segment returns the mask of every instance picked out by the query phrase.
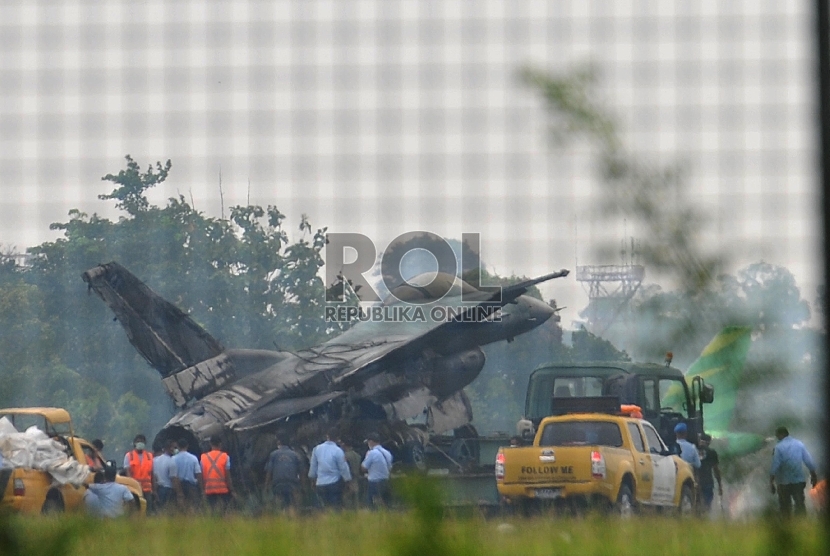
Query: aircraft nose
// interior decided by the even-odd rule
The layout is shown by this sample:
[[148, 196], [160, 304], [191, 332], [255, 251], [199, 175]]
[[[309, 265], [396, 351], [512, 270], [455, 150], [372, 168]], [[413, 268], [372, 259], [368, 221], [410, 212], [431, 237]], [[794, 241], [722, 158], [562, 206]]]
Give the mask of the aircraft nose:
[[533, 297], [525, 296], [521, 296], [521, 301], [526, 307], [527, 315], [527, 319], [535, 325], [539, 325], [548, 320], [551, 316], [555, 314], [555, 310], [546, 303]]

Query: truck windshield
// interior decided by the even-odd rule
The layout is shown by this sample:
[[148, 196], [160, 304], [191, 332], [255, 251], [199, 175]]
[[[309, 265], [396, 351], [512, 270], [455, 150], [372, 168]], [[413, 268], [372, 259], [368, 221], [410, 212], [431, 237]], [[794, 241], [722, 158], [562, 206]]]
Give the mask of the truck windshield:
[[530, 419], [550, 416], [552, 409], [552, 399], [566, 397], [593, 397], [602, 395], [603, 377], [597, 376], [563, 376], [544, 375], [533, 378], [529, 386], [527, 414]]
[[660, 379], [659, 386], [660, 405], [662, 411], [669, 411], [683, 414], [687, 414], [686, 394], [685, 383], [679, 379]]
[[618, 425], [614, 423], [595, 421], [569, 421], [565, 422], [548, 423], [544, 428], [541, 440], [541, 446], [565, 446], [598, 445], [612, 447], [622, 447], [622, 436]]
[[48, 420], [43, 415], [20, 413], [12, 413], [4, 415], [19, 432], [24, 432], [31, 427], [36, 427], [45, 433], [49, 436], [65, 435], [69, 435], [70, 429], [70, 424], [61, 422], [55, 423]]

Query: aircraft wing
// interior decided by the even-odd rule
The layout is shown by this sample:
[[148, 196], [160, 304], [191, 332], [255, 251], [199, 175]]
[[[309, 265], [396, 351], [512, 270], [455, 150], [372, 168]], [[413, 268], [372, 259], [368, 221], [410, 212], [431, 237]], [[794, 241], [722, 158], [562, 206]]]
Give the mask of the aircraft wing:
[[[390, 336], [389, 323], [377, 323], [387, 327], [387, 333], [378, 335], [379, 339], [387, 336], [388, 342], [378, 349], [361, 353], [350, 366], [342, 369], [338, 376], [334, 378], [335, 382], [349, 385], [387, 369], [393, 369], [409, 363], [425, 351], [457, 333], [465, 327], [477, 324], [470, 322], [470, 316], [474, 315], [479, 306], [504, 307], [526, 293], [532, 286], [552, 279], [568, 276], [569, 270], [563, 270], [503, 288], [475, 302], [466, 302], [464, 312], [445, 322], [432, 322], [428, 320], [426, 324], [418, 328], [400, 328], [398, 334]], [[341, 345], [348, 341], [348, 333], [353, 331], [357, 332], [358, 326], [331, 341]], [[412, 331], [410, 337], [406, 336], [406, 331]], [[408, 327], [410, 323], [402, 323]]]
[[[465, 315], [484, 305], [502, 307], [513, 302], [533, 285], [567, 275], [567, 269], [506, 287], [475, 302], [465, 303], [465, 312], [446, 322], [436, 322], [428, 319], [424, 322], [363, 322], [324, 344], [298, 352], [295, 358], [278, 363], [268, 373], [280, 377], [280, 384], [265, 392], [241, 417], [228, 422], [231, 427], [247, 430], [268, 425], [296, 413], [295, 407], [306, 407], [310, 410], [316, 407], [312, 402], [320, 392], [345, 392], [374, 380], [379, 382], [388, 381], [386, 392], [394, 389], [396, 377], [412, 376], [441, 359], [441, 354], [435, 353], [432, 347], [445, 337], [451, 337], [462, 329], [475, 323], [465, 322]], [[412, 397], [411, 383], [400, 379], [400, 394], [402, 398]], [[431, 405], [440, 399], [435, 396], [417, 394]], [[297, 405], [285, 403], [287, 397], [308, 400]], [[331, 401], [323, 396], [317, 406]]]
[[[489, 294], [477, 301], [463, 303], [464, 311], [445, 321], [435, 321], [429, 318], [421, 321], [401, 322], [369, 321], [359, 323], [340, 335], [320, 345], [297, 352], [295, 359], [276, 365], [276, 372], [284, 382], [306, 385], [310, 387], [300, 386], [296, 389], [297, 395], [313, 395], [326, 386], [330, 390], [352, 387], [382, 372], [415, 370], [413, 366], [424, 362], [424, 353], [431, 353], [437, 358], [448, 353], [440, 353], [435, 346], [446, 344], [448, 338], [453, 338], [471, 326], [491, 324], [470, 322], [470, 317], [479, 307], [486, 306], [500, 308], [514, 302], [532, 286], [545, 281], [569, 275], [567, 269], [503, 288], [500, 292]], [[474, 345], [460, 346], [454, 345], [449, 353], [475, 348], [485, 342]], [[305, 380], [312, 375], [319, 375], [317, 382]], [[275, 398], [286, 393], [284, 389], [273, 393]]]
[[237, 431], [245, 431], [255, 429], [277, 421], [310, 411], [344, 395], [346, 392], [329, 392], [318, 395], [299, 398], [290, 398], [273, 401], [256, 411], [249, 411], [241, 417], [227, 422], [226, 426]]

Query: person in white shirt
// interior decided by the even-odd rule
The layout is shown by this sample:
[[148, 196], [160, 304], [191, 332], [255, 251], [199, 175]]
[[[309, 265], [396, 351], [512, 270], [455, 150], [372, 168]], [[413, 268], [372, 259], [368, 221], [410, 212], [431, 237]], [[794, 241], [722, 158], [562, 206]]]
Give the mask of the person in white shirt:
[[367, 494], [367, 503], [369, 507], [376, 508], [380, 505], [388, 506], [391, 498], [391, 492], [389, 486], [389, 481], [393, 460], [392, 454], [380, 444], [380, 439], [378, 433], [370, 433], [367, 437], [366, 442], [369, 448], [361, 465], [362, 470], [366, 472], [368, 481]]
[[315, 481], [318, 498], [323, 507], [332, 507], [338, 510], [342, 508], [344, 484], [352, 480], [351, 474], [343, 450], [334, 442], [338, 437], [337, 431], [333, 429], [327, 433], [326, 441], [318, 445], [313, 449], [309, 468], [308, 477]]

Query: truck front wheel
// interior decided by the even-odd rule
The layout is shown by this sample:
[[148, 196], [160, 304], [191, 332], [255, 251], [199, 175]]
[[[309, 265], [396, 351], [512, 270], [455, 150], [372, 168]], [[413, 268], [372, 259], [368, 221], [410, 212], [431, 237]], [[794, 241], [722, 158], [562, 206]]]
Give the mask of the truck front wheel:
[[614, 512], [622, 518], [629, 518], [635, 514], [635, 505], [633, 493], [630, 487], [627, 483], [623, 483], [620, 488], [616, 502], [614, 505]]
[[47, 515], [51, 515], [63, 513], [64, 509], [64, 504], [60, 493], [53, 491], [48, 493], [41, 510], [42, 514]]

